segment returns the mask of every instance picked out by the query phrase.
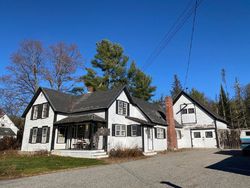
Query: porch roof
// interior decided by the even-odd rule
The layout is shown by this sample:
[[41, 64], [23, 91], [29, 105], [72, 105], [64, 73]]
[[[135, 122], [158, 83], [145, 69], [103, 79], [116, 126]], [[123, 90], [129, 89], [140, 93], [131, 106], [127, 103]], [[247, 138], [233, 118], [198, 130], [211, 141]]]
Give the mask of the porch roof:
[[54, 123], [55, 125], [64, 124], [78, 123], [85, 122], [105, 122], [107, 121], [103, 118], [97, 115], [93, 114], [88, 114], [86, 115], [80, 115], [70, 116], [61, 120], [57, 121]]
[[140, 123], [144, 125], [154, 126], [155, 124], [149, 122], [138, 118], [126, 116], [126, 118], [136, 122]]

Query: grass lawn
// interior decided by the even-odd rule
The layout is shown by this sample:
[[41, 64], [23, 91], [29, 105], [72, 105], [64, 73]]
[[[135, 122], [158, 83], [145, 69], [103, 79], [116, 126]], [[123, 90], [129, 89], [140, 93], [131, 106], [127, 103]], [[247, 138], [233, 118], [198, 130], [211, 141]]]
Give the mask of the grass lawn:
[[57, 170], [73, 168], [80, 167], [86, 167], [95, 165], [99, 165], [106, 164], [104, 161], [95, 159], [87, 159], [77, 158], [65, 157], [46, 155], [20, 155], [16, 153], [9, 153], [5, 154], [0, 154], [0, 179], [14, 178], [18, 177], [29, 176], [48, 172]]

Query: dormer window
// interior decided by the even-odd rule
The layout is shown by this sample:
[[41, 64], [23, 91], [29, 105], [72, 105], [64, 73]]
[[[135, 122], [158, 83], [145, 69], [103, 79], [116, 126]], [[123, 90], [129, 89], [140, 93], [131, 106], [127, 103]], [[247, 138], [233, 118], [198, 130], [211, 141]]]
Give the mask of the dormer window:
[[129, 112], [128, 114], [129, 108], [129, 103], [128, 103], [124, 101], [117, 100], [117, 114], [122, 115], [128, 116]]

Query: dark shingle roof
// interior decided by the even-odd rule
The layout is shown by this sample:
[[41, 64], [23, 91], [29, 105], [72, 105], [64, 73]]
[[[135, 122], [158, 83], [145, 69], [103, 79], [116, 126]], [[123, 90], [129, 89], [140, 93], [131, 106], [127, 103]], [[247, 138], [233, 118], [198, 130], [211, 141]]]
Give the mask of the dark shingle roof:
[[0, 136], [15, 136], [16, 135], [10, 128], [6, 128], [0, 127]]
[[165, 115], [164, 111], [160, 105], [152, 103], [150, 103], [141, 99], [139, 99], [134, 97], [132, 98], [135, 103], [145, 114], [152, 122], [158, 124], [162, 125], [166, 125], [165, 116]]
[[186, 93], [187, 92], [182, 91], [174, 98], [173, 103], [174, 105], [176, 101], [183, 95], [185, 96], [194, 103], [206, 112], [211, 116], [217, 120], [221, 121], [222, 122], [227, 123], [227, 121], [222, 117], [208, 107], [196, 100]]
[[89, 122], [93, 121], [98, 122], [106, 122], [106, 120], [99, 116], [94, 114], [88, 114], [86, 115], [70, 116], [61, 120], [58, 121], [53, 124], [59, 125], [58, 124], [78, 123], [83, 122]]
[[126, 118], [136, 122], [139, 123], [146, 125], [154, 126], [154, 124], [144, 120], [138, 118], [126, 116]]

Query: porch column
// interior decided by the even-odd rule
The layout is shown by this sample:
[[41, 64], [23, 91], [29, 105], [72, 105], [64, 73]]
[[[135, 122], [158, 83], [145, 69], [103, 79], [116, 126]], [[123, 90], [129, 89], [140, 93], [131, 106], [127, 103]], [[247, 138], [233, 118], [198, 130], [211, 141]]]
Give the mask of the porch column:
[[93, 143], [94, 129], [94, 123], [90, 123], [90, 148], [92, 151], [93, 147]]

